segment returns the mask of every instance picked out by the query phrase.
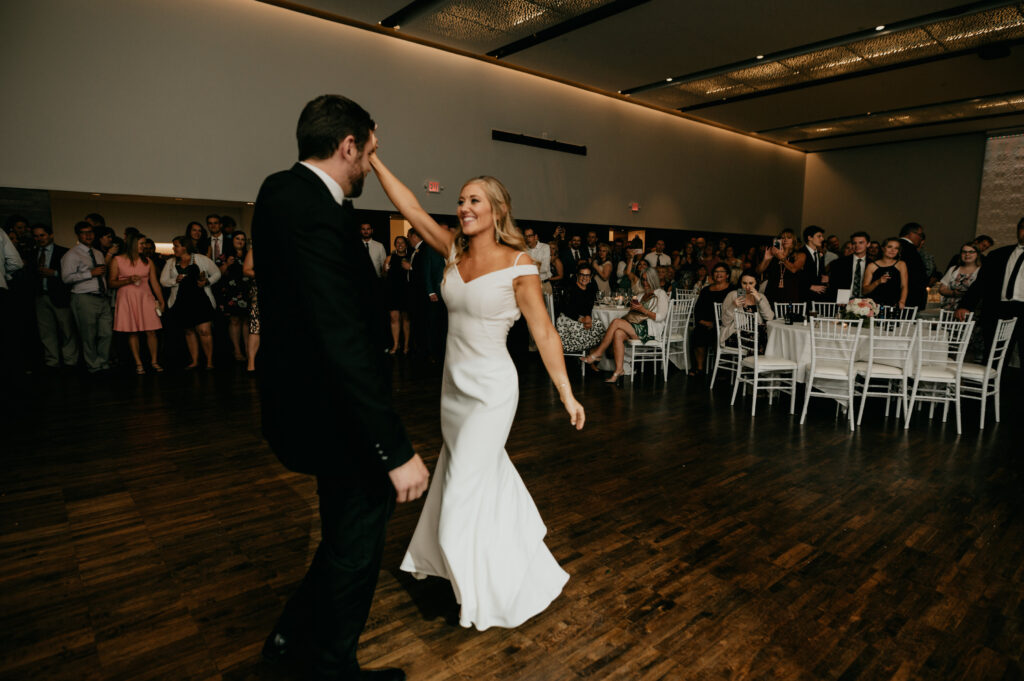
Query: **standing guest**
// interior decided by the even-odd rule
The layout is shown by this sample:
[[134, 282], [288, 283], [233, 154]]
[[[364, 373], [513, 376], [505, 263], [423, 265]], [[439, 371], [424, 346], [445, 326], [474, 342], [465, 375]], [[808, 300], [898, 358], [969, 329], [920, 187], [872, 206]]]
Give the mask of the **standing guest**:
[[703, 247], [701, 261], [710, 273], [714, 267], [719, 261], [719, 257], [715, 252], [713, 246], [709, 245]]
[[867, 252], [869, 261], [873, 261], [880, 257], [881, 253], [881, 246], [880, 242], [876, 241], [870, 241]]
[[[644, 343], [655, 338], [648, 322], [664, 320], [668, 313], [670, 301], [668, 294], [663, 290], [664, 282], [660, 281], [656, 270], [648, 266], [642, 279], [644, 290], [643, 294], [632, 298], [629, 306], [631, 310], [623, 317], [612, 321], [599, 345], [581, 360], [585, 363], [592, 365], [599, 361], [611, 345], [615, 361], [615, 369], [605, 382], [614, 384], [624, 373], [625, 340], [632, 340]], [[639, 261], [647, 266], [645, 260]], [[667, 328], [662, 331], [667, 333]]]
[[617, 279], [622, 275], [618, 274], [619, 264], [625, 261], [627, 257], [627, 251], [624, 240], [623, 238], [617, 238], [613, 240], [612, 249], [612, 260]]
[[588, 260], [588, 252], [584, 249], [581, 238], [577, 235], [573, 235], [563, 247], [559, 257], [563, 264], [565, 281], [569, 284], [574, 280], [578, 264], [582, 260]]
[[26, 219], [19, 215], [13, 215], [5, 221], [4, 229], [11, 243], [24, 265], [21, 269], [7, 272], [6, 295], [8, 299], [8, 312], [4, 317], [3, 332], [7, 337], [6, 350], [2, 360], [8, 364], [15, 373], [29, 374], [38, 362], [36, 337], [38, 333], [35, 312], [35, 290], [32, 269], [33, 259], [35, 255], [34, 243], [31, 230]]
[[223, 227], [221, 217], [214, 214], [206, 216], [206, 223], [209, 236], [210, 247], [206, 255], [217, 262], [225, 251], [228, 238], [223, 232]]
[[222, 234], [226, 237], [230, 237], [233, 232], [237, 229], [237, 223], [231, 216], [225, 215], [220, 216], [220, 220], [222, 227]]
[[260, 319], [258, 301], [258, 289], [255, 274], [252, 246], [246, 254], [243, 266], [243, 273], [253, 282], [250, 291], [249, 314], [248, 324], [249, 332], [246, 342], [247, 372], [252, 375], [256, 370], [255, 361], [260, 343]]
[[[0, 231], [0, 318], [5, 322], [11, 318], [14, 305], [9, 288], [9, 281], [14, 273], [24, 268], [24, 262], [19, 253], [16, 246], [8, 235], [6, 231]], [[14, 347], [14, 343], [8, 334], [0, 333], [0, 378], [4, 378], [9, 374], [14, 374], [19, 367], [11, 358], [16, 356], [19, 349]]]
[[961, 246], [959, 265], [949, 268], [938, 284], [940, 294], [942, 295], [941, 308], [945, 310], [955, 310], [959, 308], [960, 300], [976, 279], [979, 271], [979, 253], [975, 242], [968, 242]]
[[740, 277], [740, 288], [729, 291], [722, 303], [720, 326], [721, 332], [718, 340], [720, 345], [727, 345], [731, 347], [738, 347], [736, 313], [742, 311], [759, 314], [761, 319], [760, 325], [762, 328], [758, 334], [759, 354], [764, 354], [767, 342], [767, 329], [765, 325], [774, 318], [774, 313], [768, 299], [757, 291], [757, 277], [755, 272], [747, 271]]
[[828, 279], [823, 258], [820, 252], [825, 237], [823, 229], [812, 224], [803, 230], [804, 248], [800, 251], [803, 256], [804, 265], [801, 270], [801, 302], [822, 301], [826, 296]]
[[69, 289], [60, 276], [61, 259], [69, 250], [54, 243], [53, 230], [49, 224], [33, 224], [32, 231], [36, 244], [35, 265], [35, 306], [38, 331], [43, 349], [44, 366], [53, 369], [60, 368], [62, 359], [65, 367], [70, 368], [77, 364], [79, 355], [78, 344], [70, 307], [71, 294]]
[[403, 354], [408, 354], [410, 339], [409, 303], [410, 299], [410, 274], [411, 268], [408, 241], [404, 236], [397, 236], [394, 240], [394, 250], [387, 257], [383, 266], [386, 278], [386, 290], [387, 306], [392, 337], [392, 347], [388, 352], [393, 355], [397, 354], [401, 344]]
[[867, 250], [870, 239], [868, 233], [860, 231], [852, 234], [849, 243], [851, 247], [851, 253], [834, 261], [830, 268], [829, 279], [830, 292], [828, 298], [832, 301], [837, 301], [839, 290], [849, 290], [849, 298], [860, 298], [862, 294], [864, 276], [868, 263]]
[[379, 278], [384, 276], [384, 263], [387, 256], [386, 250], [383, 244], [373, 239], [373, 227], [368, 223], [362, 223], [360, 227], [361, 242], [364, 248], [367, 252], [374, 267], [375, 272]]
[[552, 241], [548, 244], [550, 255], [549, 265], [550, 267], [550, 276], [548, 282], [551, 287], [552, 293], [556, 295], [562, 290], [565, 280], [565, 272], [563, 263], [560, 257], [560, 245], [558, 241]]
[[192, 249], [194, 253], [204, 255], [206, 258], [210, 250], [210, 242], [206, 230], [201, 223], [194, 221], [188, 224], [185, 235], [192, 243]]
[[744, 261], [736, 256], [734, 246], [726, 246], [723, 253], [722, 261], [730, 267], [730, 283], [735, 286], [739, 284], [740, 278], [745, 270], [744, 265]]
[[233, 348], [235, 361], [245, 361], [244, 347], [248, 345], [249, 321], [249, 307], [251, 280], [245, 275], [243, 264], [249, 249], [247, 236], [243, 231], [235, 230], [226, 245], [224, 250], [215, 262], [221, 274], [220, 280], [214, 290], [218, 308], [228, 321], [228, 334]]
[[[297, 127], [300, 163], [267, 178], [260, 189], [253, 218], [254, 239], [264, 248], [273, 242], [274, 250], [260, 253], [259, 272], [262, 343], [258, 372], [264, 436], [287, 468], [316, 476], [322, 536], [306, 576], [289, 601], [264, 646], [263, 657], [284, 660], [307, 651], [310, 677], [326, 679], [370, 679], [400, 681], [406, 677], [400, 670], [363, 673], [356, 659], [358, 640], [368, 615], [380, 567], [386, 524], [396, 503], [418, 498], [427, 487], [428, 472], [415, 452], [391, 403], [388, 367], [379, 350], [384, 342], [375, 275], [359, 243], [358, 225], [349, 199], [359, 197], [376, 141], [370, 116], [356, 104], [340, 96], [320, 96], [305, 106]], [[316, 371], [295, 371], [300, 357]]]
[[956, 314], [958, 319], [964, 320], [968, 312], [974, 310], [980, 302], [985, 305], [985, 313], [982, 318], [982, 329], [986, 343], [986, 350], [990, 349], [998, 320], [1005, 319], [1017, 319], [1007, 353], [1011, 354], [1015, 343], [1017, 348], [1019, 368], [1024, 372], [1024, 265], [1024, 217], [1018, 221], [1016, 230], [1017, 244], [998, 248], [988, 255], [974, 282], [962, 298]]
[[868, 264], [864, 276], [863, 294], [878, 304], [883, 305], [904, 308], [908, 297], [908, 267], [901, 259], [901, 239], [892, 237], [883, 241], [882, 254], [878, 259]]
[[827, 264], [842, 255], [842, 245], [838, 236], [834, 234], [826, 236], [825, 247], [829, 253], [831, 253], [836, 257], [827, 260]]
[[221, 277], [220, 269], [207, 257], [195, 251], [195, 243], [191, 237], [179, 236], [172, 239], [174, 257], [167, 261], [160, 278], [161, 284], [170, 289], [167, 307], [175, 325], [184, 329], [186, 344], [192, 360], [186, 369], [198, 368], [200, 344], [205, 357], [207, 370], [214, 368], [211, 322], [215, 315], [216, 303], [211, 288]]
[[613, 264], [611, 260], [611, 250], [608, 244], [604, 243], [600, 243], [597, 247], [597, 252], [592, 261], [592, 268], [591, 269], [594, 282], [598, 291], [606, 295], [610, 295], [611, 291], [611, 286], [610, 282], [613, 274]]
[[95, 373], [110, 369], [109, 356], [112, 333], [113, 314], [109, 302], [106, 278], [108, 269], [102, 252], [93, 247], [94, 229], [86, 220], [76, 223], [74, 229], [79, 242], [61, 258], [61, 274], [63, 282], [71, 286], [71, 309], [79, 334], [83, 357], [88, 373]]
[[558, 244], [558, 248], [561, 249], [566, 241], [566, 231], [564, 227], [558, 224], [553, 231], [552, 241], [556, 242]]
[[[589, 265], [581, 264], [574, 285], [569, 286], [563, 299], [561, 310], [556, 321], [556, 329], [561, 339], [563, 352], [575, 354], [596, 346], [600, 343], [605, 331], [605, 327], [600, 320], [593, 320], [593, 310], [596, 288], [590, 285], [593, 271]], [[590, 365], [596, 369], [596, 364]]]
[[731, 288], [729, 281], [730, 270], [724, 263], [718, 263], [711, 271], [711, 283], [701, 289], [694, 306], [694, 328], [692, 338], [695, 366], [689, 371], [689, 376], [702, 376], [705, 372], [708, 347], [719, 342], [715, 335], [715, 324], [714, 303], [723, 303]]
[[427, 345], [427, 330], [425, 298], [424, 281], [422, 274], [422, 260], [428, 248], [423, 245], [424, 241], [413, 227], [407, 234], [409, 261], [410, 265], [409, 276], [409, 313], [411, 332], [411, 349], [418, 355], [425, 354]]
[[93, 247], [94, 248], [104, 254], [104, 261], [109, 269], [110, 264], [114, 257], [123, 252], [123, 241], [117, 238], [113, 229], [104, 225], [93, 227], [94, 234]]
[[944, 274], [936, 270], [936, 266], [935, 257], [925, 249], [926, 238], [922, 238], [918, 248], [918, 253], [921, 259], [923, 266], [928, 288], [935, 285]]
[[82, 219], [86, 222], [93, 228], [106, 226], [105, 218], [101, 214], [95, 213], [89, 213]]
[[794, 253], [795, 237], [793, 230], [786, 229], [780, 232], [770, 248], [766, 251], [757, 271], [767, 283], [764, 292], [770, 302], [795, 303], [802, 301], [801, 280], [801, 272], [805, 266], [806, 254], [803, 250]]
[[[978, 252], [978, 265], [981, 266], [984, 260], [984, 253], [994, 244], [994, 240], [990, 235], [982, 234], [977, 236], [973, 239], [972, 244]], [[955, 267], [960, 263], [961, 255], [957, 252], [950, 258], [946, 268], [948, 272], [951, 267]]]
[[653, 251], [647, 254], [644, 258], [650, 267], [668, 266], [672, 264], [672, 260], [670, 256], [664, 252], [666, 245], [664, 240], [658, 239], [655, 244]]
[[918, 250], [925, 239], [925, 230], [919, 223], [911, 222], [904, 225], [900, 230], [899, 237], [901, 244], [900, 260], [905, 264], [907, 272], [906, 284], [907, 292], [905, 304], [923, 310], [927, 303], [927, 288], [929, 281], [929, 276]]
[[841, 251], [841, 257], [845, 257], [851, 255], [854, 251], [854, 247], [852, 242], [848, 241], [843, 244]]
[[537, 264], [541, 283], [542, 293], [548, 295], [552, 295], [553, 291], [550, 281], [551, 277], [551, 250], [549, 244], [541, 243], [535, 229], [531, 227], [524, 227], [523, 232], [527, 247], [527, 252], [533, 260]]
[[143, 244], [143, 253], [156, 267], [158, 271], [162, 271], [165, 259], [162, 255], [156, 252], [156, 245], [152, 238], [145, 237], [142, 242]]
[[597, 255], [599, 241], [597, 231], [591, 230], [587, 232], [585, 245], [583, 250], [585, 251], [587, 259], [592, 261]]
[[112, 261], [108, 281], [110, 288], [116, 292], [116, 303], [113, 327], [115, 331], [128, 334], [128, 342], [136, 367], [136, 373], [142, 375], [146, 373], [140, 354], [139, 333], [145, 333], [151, 368], [158, 373], [164, 371], [158, 362], [158, 343], [156, 331], [162, 327], [159, 316], [165, 307], [155, 265], [143, 252], [143, 241], [145, 237], [136, 232], [128, 235], [124, 254], [116, 256]]

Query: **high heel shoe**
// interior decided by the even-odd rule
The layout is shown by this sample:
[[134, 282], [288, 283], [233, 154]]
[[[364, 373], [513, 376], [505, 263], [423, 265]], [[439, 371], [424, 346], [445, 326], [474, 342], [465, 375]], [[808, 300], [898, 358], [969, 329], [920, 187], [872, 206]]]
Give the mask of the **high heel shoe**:
[[152, 369], [157, 373], [162, 373], [165, 371], [164, 370], [160, 364], [154, 362], [154, 363], [151, 364]]
[[146, 372], [144, 366], [140, 363], [136, 365], [136, 374], [139, 375], [145, 375]]
[[596, 363], [599, 358], [591, 354], [589, 354], [580, 358], [580, 361], [585, 364], [592, 365]]
[[610, 383], [616, 383], [620, 377], [624, 376], [624, 372], [614, 371], [609, 378], [603, 382]]

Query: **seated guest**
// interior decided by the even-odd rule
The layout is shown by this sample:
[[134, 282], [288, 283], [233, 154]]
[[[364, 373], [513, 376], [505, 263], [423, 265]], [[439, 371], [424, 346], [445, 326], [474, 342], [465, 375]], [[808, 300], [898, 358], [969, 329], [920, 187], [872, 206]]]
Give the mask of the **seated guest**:
[[[658, 278], [656, 270], [644, 267], [645, 274], [642, 278], [644, 293], [633, 298], [630, 303], [630, 312], [623, 317], [615, 320], [609, 326], [600, 344], [582, 360], [588, 364], [595, 364], [614, 343], [615, 370], [605, 382], [614, 383], [624, 372], [624, 345], [626, 340], [638, 340], [643, 344], [654, 338], [650, 332], [649, 321], [664, 320], [668, 313], [670, 301], [668, 294], [662, 288], [664, 283]], [[640, 260], [640, 264], [647, 265], [646, 260]]]
[[185, 330], [185, 339], [192, 361], [186, 368], [193, 369], [199, 365], [199, 347], [201, 343], [206, 360], [206, 369], [214, 369], [211, 323], [215, 313], [216, 303], [210, 286], [221, 279], [221, 271], [208, 257], [194, 251], [193, 239], [182, 236], [173, 238], [174, 258], [168, 260], [161, 275], [160, 282], [170, 289], [167, 308], [174, 323]]
[[905, 306], [908, 293], [908, 276], [906, 264], [900, 260], [901, 240], [895, 237], [890, 237], [884, 241], [881, 254], [875, 261], [868, 264], [864, 275], [863, 294], [879, 305], [897, 306], [901, 309]]
[[757, 291], [757, 280], [756, 273], [747, 270], [740, 278], [740, 288], [729, 291], [722, 302], [720, 344], [738, 347], [736, 316], [737, 311], [753, 312], [760, 313], [762, 330], [758, 334], [759, 354], [763, 354], [767, 343], [767, 331], [765, 324], [774, 318], [774, 313], [771, 306], [766, 297]]
[[974, 242], [969, 242], [962, 245], [958, 264], [949, 268], [939, 283], [939, 291], [942, 296], [941, 309], [955, 311], [959, 306], [960, 300], [976, 279], [979, 271], [979, 250]]
[[723, 263], [719, 263], [711, 270], [711, 284], [701, 289], [694, 306], [694, 317], [695, 325], [692, 337], [692, 343], [696, 367], [689, 372], [689, 376], [700, 376], [704, 374], [708, 346], [718, 342], [715, 336], [715, 326], [714, 303], [723, 303], [731, 288], [729, 282], [730, 268]]
[[695, 291], [699, 291], [711, 284], [711, 280], [709, 276], [708, 270], [702, 263], [696, 267], [691, 287]]
[[650, 268], [649, 264], [644, 258], [634, 258], [632, 267], [626, 270], [626, 278], [628, 282], [628, 289], [633, 296], [639, 296], [644, 294], [648, 272]]
[[127, 234], [125, 253], [113, 258], [109, 272], [109, 286], [116, 294], [113, 331], [128, 334], [128, 342], [136, 367], [136, 373], [142, 375], [146, 373], [140, 354], [139, 334], [145, 332], [151, 368], [158, 373], [164, 371], [158, 362], [158, 342], [156, 333], [162, 326], [159, 315], [163, 313], [164, 305], [163, 295], [157, 276], [155, 264], [145, 255], [143, 248], [144, 236], [136, 232]]
[[243, 351], [243, 338], [246, 346], [249, 326], [249, 308], [251, 280], [244, 273], [243, 265], [248, 249], [247, 234], [236, 229], [229, 238], [224, 239], [223, 250], [215, 261], [221, 273], [221, 279], [214, 291], [219, 310], [228, 320], [228, 330], [236, 361], [245, 361], [245, 355]]
[[600, 343], [605, 330], [604, 325], [598, 320], [594, 320], [592, 315], [597, 287], [592, 285], [593, 271], [590, 265], [581, 264], [577, 271], [576, 281], [567, 287], [562, 302], [561, 310], [556, 321], [556, 328], [561, 338], [564, 353], [578, 353], [593, 347]]

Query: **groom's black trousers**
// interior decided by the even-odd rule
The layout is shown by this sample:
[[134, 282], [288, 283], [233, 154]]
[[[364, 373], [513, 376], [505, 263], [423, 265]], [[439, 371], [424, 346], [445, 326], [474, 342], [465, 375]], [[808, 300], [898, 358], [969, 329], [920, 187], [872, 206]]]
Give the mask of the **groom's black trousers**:
[[395, 507], [395, 491], [387, 475], [381, 475], [380, 480], [371, 487], [354, 485], [327, 476], [317, 476], [322, 537], [308, 571], [299, 588], [288, 601], [276, 627], [284, 636], [306, 641], [312, 646], [310, 663], [314, 678], [342, 678], [358, 669], [356, 653], [359, 638], [368, 616], [379, 573], [387, 523]]

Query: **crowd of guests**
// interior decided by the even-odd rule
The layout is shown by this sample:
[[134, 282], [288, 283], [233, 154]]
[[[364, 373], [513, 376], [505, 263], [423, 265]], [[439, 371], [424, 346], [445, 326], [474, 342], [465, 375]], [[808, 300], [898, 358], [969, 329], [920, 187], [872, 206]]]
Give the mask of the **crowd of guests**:
[[230, 216], [208, 215], [205, 224], [193, 221], [173, 241], [173, 255], [166, 258], [156, 252], [156, 243], [135, 227], [125, 227], [120, 235], [94, 212], [74, 225], [76, 244], [69, 246], [55, 244], [51, 225], [43, 223], [30, 224], [19, 214], [7, 218], [0, 240], [3, 319], [11, 324], [5, 335], [4, 372], [29, 373], [37, 369], [56, 370], [80, 367], [95, 375], [122, 365], [138, 374], [163, 373], [162, 359], [179, 340], [187, 350], [186, 369], [215, 367], [214, 328], [218, 328], [234, 360], [245, 363], [252, 372], [258, 347], [259, 317], [251, 248], [246, 235]]
[[[596, 231], [570, 235], [560, 226], [544, 241], [534, 226], [522, 226], [529, 255], [538, 264], [543, 291], [552, 297], [564, 350], [594, 365], [610, 349], [616, 365], [609, 382], [622, 375], [625, 341], [650, 338], [650, 321], [664, 320], [673, 289], [695, 290], [692, 375], [704, 373], [709, 348], [718, 343], [734, 343], [734, 312], [744, 308], [770, 321], [774, 303], [834, 302], [843, 290], [852, 298], [869, 297], [882, 306], [925, 308], [930, 287], [938, 289], [943, 310], [973, 310], [986, 300], [985, 334], [998, 318], [1019, 315], [1024, 303], [1024, 283], [981, 284], [990, 268], [984, 259], [995, 240], [984, 234], [963, 245], [941, 270], [924, 247], [925, 227], [911, 221], [891, 237], [876, 241], [865, 231], [853, 232], [845, 242], [814, 225], [799, 234], [786, 228], [770, 241], [752, 236], [741, 245], [726, 238], [689, 237], [671, 251], [662, 238], [646, 249], [640, 239], [601, 241]], [[127, 339], [123, 362], [133, 362], [135, 373], [162, 372], [162, 348], [172, 340], [160, 331], [171, 329], [187, 351], [185, 368], [214, 368], [215, 357], [229, 355], [252, 371], [259, 344], [258, 288], [251, 243], [230, 216], [208, 215], [204, 224], [192, 221], [174, 241], [172, 257], [157, 255], [154, 242], [132, 226], [119, 235], [95, 212], [75, 225], [77, 243], [69, 248], [54, 243], [52, 228], [14, 215], [5, 222], [0, 249], [2, 317], [13, 321], [11, 353], [20, 369], [73, 367], [81, 363], [89, 373], [109, 370], [118, 359], [111, 349], [115, 332]], [[440, 293], [445, 263], [414, 231], [395, 238], [390, 250], [374, 238], [370, 223], [360, 227], [360, 237], [382, 286], [382, 323], [391, 330], [387, 354], [416, 354], [435, 363], [443, 359], [447, 313]], [[630, 311], [606, 328], [592, 313], [599, 295], [626, 295]], [[1005, 278], [1022, 279], [1015, 248], [1024, 249], [1024, 218], [1018, 225], [1019, 244], [996, 250]], [[721, 335], [715, 335], [714, 303], [722, 304]]]

